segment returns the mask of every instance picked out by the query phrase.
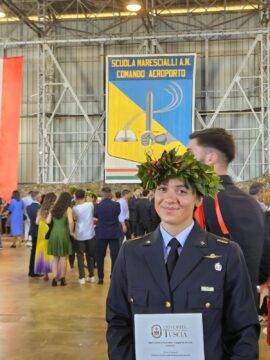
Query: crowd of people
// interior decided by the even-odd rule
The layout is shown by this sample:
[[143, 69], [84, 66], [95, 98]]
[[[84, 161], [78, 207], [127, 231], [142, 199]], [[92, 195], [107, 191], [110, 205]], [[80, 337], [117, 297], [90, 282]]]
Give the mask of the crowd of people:
[[[76, 188], [75, 193], [62, 192], [58, 197], [53, 193], [44, 194], [34, 191], [21, 200], [19, 191], [14, 191], [9, 206], [0, 202], [2, 216], [10, 218], [10, 229], [13, 240], [11, 247], [21, 246], [23, 232], [25, 232], [24, 240], [28, 241], [28, 225], [32, 243], [28, 275], [32, 277], [43, 276], [46, 280], [52, 272], [51, 286], [66, 285], [67, 261], [73, 267], [76, 254], [78, 266], [78, 282], [83, 286], [86, 282], [104, 284], [104, 260], [109, 245], [111, 264], [110, 275], [111, 279], [107, 302], [106, 318], [108, 323], [107, 339], [110, 359], [135, 359], [134, 330], [134, 315], [142, 313], [163, 313], [202, 312], [204, 324], [204, 340], [206, 359], [211, 359], [211, 354], [215, 352], [217, 359], [258, 359], [259, 312], [267, 313], [266, 303], [263, 310], [259, 308], [258, 288], [270, 279], [270, 210], [264, 202], [264, 185], [257, 182], [250, 185], [249, 194], [239, 189], [228, 174], [228, 168], [235, 156], [235, 144], [232, 136], [223, 128], [212, 128], [191, 133], [187, 153], [178, 157], [176, 149], [165, 151], [158, 160], [146, 155], [147, 161], [138, 167], [138, 176], [141, 180], [142, 187], [117, 191], [113, 194], [110, 187], [104, 185], [98, 197]], [[95, 266], [97, 266], [97, 280], [95, 276]]]
[[[31, 191], [21, 199], [19, 191], [15, 190], [9, 204], [5, 204], [1, 198], [2, 229], [9, 231], [12, 238], [11, 248], [20, 247], [23, 242], [31, 248], [28, 273], [28, 277], [44, 277], [45, 280], [49, 280], [49, 274], [52, 274], [52, 286], [66, 285], [67, 262], [73, 269], [75, 257], [77, 257], [78, 272], [79, 276], [78, 282], [83, 285], [87, 282], [95, 283], [94, 267], [97, 266], [98, 284], [103, 284], [104, 278], [104, 262], [108, 244], [110, 248], [111, 266], [112, 270], [120, 248], [123, 241], [143, 235], [154, 230], [160, 221], [154, 207], [153, 193], [147, 190], [142, 190], [138, 187], [133, 190], [126, 189], [113, 193], [108, 186], [101, 189], [100, 197], [91, 192], [80, 189], [72, 189], [73, 193], [63, 192], [57, 197], [55, 193], [51, 192], [44, 194], [38, 191]], [[89, 273], [85, 276], [85, 267]], [[0, 244], [2, 249], [2, 236]]]

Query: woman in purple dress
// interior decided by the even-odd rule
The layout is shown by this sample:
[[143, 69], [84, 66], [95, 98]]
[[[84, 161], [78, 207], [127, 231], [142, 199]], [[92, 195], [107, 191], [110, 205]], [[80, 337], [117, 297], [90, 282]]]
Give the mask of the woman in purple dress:
[[12, 199], [10, 205], [9, 204], [10, 218], [11, 234], [13, 238], [13, 242], [11, 246], [11, 248], [16, 248], [16, 243], [18, 240], [18, 246], [21, 246], [23, 231], [23, 214], [24, 204], [22, 200], [20, 199], [20, 195], [19, 191], [15, 190], [12, 194]]

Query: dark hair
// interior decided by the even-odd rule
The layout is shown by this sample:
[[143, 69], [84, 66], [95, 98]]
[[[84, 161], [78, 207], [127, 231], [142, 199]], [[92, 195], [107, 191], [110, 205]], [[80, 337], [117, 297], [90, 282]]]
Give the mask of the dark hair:
[[14, 190], [12, 194], [12, 198], [18, 201], [20, 200], [20, 194], [18, 190]]
[[122, 198], [121, 197], [121, 193], [122, 192], [119, 191], [115, 192], [115, 197], [118, 199]]
[[111, 188], [107, 187], [103, 187], [101, 190], [102, 194], [102, 197], [107, 199], [111, 198]]
[[[202, 196], [203, 196], [196, 188], [196, 187], [191, 185], [188, 179], [189, 178], [183, 178], [182, 182], [184, 186], [186, 189], [190, 189], [194, 195], [195, 194], [196, 194], [201, 197]], [[167, 185], [170, 179], [174, 179], [177, 178], [173, 175], [171, 175], [169, 176], [160, 183], [159, 185], [163, 184]]]
[[46, 219], [57, 197], [55, 193], [51, 192], [46, 194], [45, 195], [42, 204], [40, 208], [40, 214], [41, 218]]
[[123, 190], [122, 191], [122, 196], [124, 196], [130, 193], [130, 190], [126, 189], [125, 189]]
[[142, 191], [142, 195], [145, 197], [149, 194], [149, 190], [145, 189]]
[[111, 193], [111, 188], [107, 187], [103, 187], [101, 190], [102, 193], [108, 193], [106, 194]]
[[45, 198], [45, 194], [41, 194], [40, 204], [42, 204], [43, 203]]
[[208, 147], [218, 150], [224, 154], [229, 164], [235, 157], [235, 143], [232, 136], [225, 129], [221, 128], [209, 128], [207, 129], [201, 130], [193, 132], [189, 137], [191, 139], [196, 139], [199, 146]]
[[85, 190], [81, 189], [80, 189], [76, 191], [75, 194], [76, 198], [79, 199], [84, 199], [85, 197]]
[[251, 195], [255, 195], [262, 191], [263, 191], [264, 187], [264, 184], [259, 182], [255, 182], [252, 184], [251, 185], [249, 189], [249, 194]]
[[62, 192], [59, 197], [52, 210], [52, 216], [58, 219], [60, 219], [64, 214], [69, 206], [71, 206], [71, 202], [72, 198], [71, 194], [68, 192]]

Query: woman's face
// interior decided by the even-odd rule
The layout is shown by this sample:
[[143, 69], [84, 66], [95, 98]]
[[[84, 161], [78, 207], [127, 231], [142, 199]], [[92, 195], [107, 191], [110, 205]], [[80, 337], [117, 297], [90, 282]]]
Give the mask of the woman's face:
[[181, 231], [181, 230], [188, 226], [192, 223], [194, 208], [200, 204], [201, 200], [197, 195], [196, 192], [192, 192], [192, 190], [185, 187], [184, 183], [180, 181], [176, 178], [172, 178], [157, 187], [155, 193], [155, 208], [157, 212], [161, 219], [161, 223], [165, 229], [169, 227], [169, 228]]

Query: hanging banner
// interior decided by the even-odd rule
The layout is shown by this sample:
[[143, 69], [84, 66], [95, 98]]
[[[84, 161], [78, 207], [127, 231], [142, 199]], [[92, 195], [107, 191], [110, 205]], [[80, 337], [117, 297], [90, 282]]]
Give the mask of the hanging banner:
[[12, 191], [17, 189], [18, 175], [18, 147], [20, 122], [21, 100], [22, 85], [23, 57], [14, 57], [12, 58], [8, 58], [0, 59], [0, 139], [0, 197], [9, 202], [11, 197]]
[[137, 164], [145, 161], [146, 152], [159, 157], [163, 151], [178, 147], [178, 154], [185, 152], [193, 126], [195, 83], [194, 79], [196, 54], [179, 54], [163, 55], [141, 55], [107, 56], [107, 129], [105, 167], [105, 183], [135, 183], [140, 181], [135, 175], [137, 171]]

